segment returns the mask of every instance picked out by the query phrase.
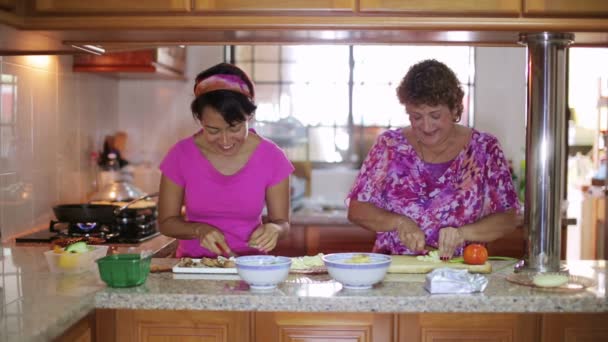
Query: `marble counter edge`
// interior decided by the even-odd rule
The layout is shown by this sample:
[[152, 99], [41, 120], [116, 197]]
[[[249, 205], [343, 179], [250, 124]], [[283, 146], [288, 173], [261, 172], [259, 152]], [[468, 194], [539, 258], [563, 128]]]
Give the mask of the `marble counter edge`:
[[505, 296], [489, 297], [482, 294], [460, 295], [399, 296], [379, 296], [359, 297], [355, 296], [333, 297], [294, 297], [281, 294], [280, 289], [271, 292], [258, 294], [246, 292], [241, 294], [231, 295], [201, 294], [143, 294], [127, 292], [98, 292], [95, 296], [95, 307], [109, 309], [140, 309], [185, 310], [234, 311], [264, 311], [317, 312], [382, 312], [403, 313], [424, 312], [445, 313], [456, 312], [467, 313], [474, 312], [497, 313], [535, 313], [546, 312], [563, 313], [586, 312], [608, 312], [608, 304], [599, 298], [591, 297], [581, 298], [552, 296], [548, 298], [544, 296], [529, 297], [515, 296]]

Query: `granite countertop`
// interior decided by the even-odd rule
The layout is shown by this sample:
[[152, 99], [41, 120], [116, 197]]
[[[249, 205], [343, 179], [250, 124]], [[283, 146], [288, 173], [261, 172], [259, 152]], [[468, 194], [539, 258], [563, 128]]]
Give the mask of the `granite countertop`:
[[[57, 275], [49, 273], [43, 253], [48, 247], [24, 247], [5, 245], [1, 246], [0, 318], [0, 341], [45, 341], [56, 337], [96, 308], [226, 310], [248, 311], [373, 312], [608, 312], [608, 303], [606, 295], [606, 261], [580, 261], [567, 264], [573, 274], [582, 275], [595, 279], [598, 285], [583, 292], [572, 294], [547, 293], [534, 289], [509, 283], [504, 278], [512, 272], [512, 266], [503, 261], [494, 263], [495, 272], [489, 275], [489, 284], [484, 293], [465, 295], [430, 295], [422, 288], [424, 275], [388, 275], [384, 282], [369, 290], [360, 291], [344, 289], [327, 275], [292, 275], [275, 290], [268, 292], [253, 292], [235, 275], [180, 275], [169, 273], [151, 274], [145, 284], [136, 288], [118, 289], [107, 288], [101, 281], [97, 272], [88, 272], [77, 275]], [[153, 263], [174, 263], [176, 259], [153, 259]]]

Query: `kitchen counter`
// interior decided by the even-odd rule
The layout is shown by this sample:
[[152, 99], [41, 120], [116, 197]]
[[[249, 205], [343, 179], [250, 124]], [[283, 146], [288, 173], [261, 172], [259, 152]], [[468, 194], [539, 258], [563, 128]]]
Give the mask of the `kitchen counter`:
[[292, 213], [290, 221], [291, 225], [347, 225], [353, 225], [347, 218], [347, 213], [346, 209], [331, 209], [327, 210], [307, 208], [302, 208]]
[[[95, 294], [106, 287], [99, 277], [98, 271], [72, 275], [60, 275], [50, 273], [43, 253], [50, 248], [47, 244], [17, 244], [13, 243], [0, 243], [0, 341], [47, 341], [59, 335], [90, 312], [95, 306]], [[112, 247], [119, 253], [138, 252], [143, 250], [162, 251], [173, 243], [174, 239], [161, 235], [137, 245], [117, 245]]]
[[[1, 270], [2, 278], [0, 296], [2, 309], [0, 319], [0, 341], [41, 341], [53, 339], [96, 308], [133, 309], [256, 311], [343, 312], [602, 312], [608, 312], [608, 303], [606, 295], [606, 261], [580, 261], [567, 264], [572, 274], [583, 275], [596, 279], [597, 286], [577, 294], [561, 294], [549, 293], [509, 283], [503, 278], [512, 271], [512, 266], [503, 261], [494, 263], [496, 272], [489, 275], [489, 285], [484, 293], [467, 295], [430, 295], [421, 287], [425, 275], [388, 275], [384, 282], [372, 290], [362, 291], [347, 290], [326, 275], [307, 276], [303, 275], [292, 275], [274, 291], [254, 293], [235, 275], [175, 275], [171, 273], [151, 274], [145, 284], [136, 288], [118, 289], [107, 288], [100, 279], [97, 272], [63, 276], [49, 273], [42, 253], [47, 247], [20, 247], [4, 245], [2, 249]], [[153, 262], [172, 262], [171, 259], [154, 259]]]
[[555, 294], [513, 284], [504, 279], [512, 270], [512, 262], [498, 261], [493, 263], [496, 271], [488, 276], [489, 284], [484, 293], [467, 295], [431, 295], [423, 289], [424, 275], [388, 274], [384, 282], [368, 291], [342, 289], [342, 285], [332, 280], [327, 274], [314, 276], [292, 275], [275, 290], [267, 292], [253, 292], [235, 275], [177, 275], [170, 273], [154, 274], [143, 287], [127, 289], [105, 289], [95, 294], [95, 304], [96, 308], [130, 309], [197, 310], [272, 311], [323, 312], [608, 312], [608, 303], [606, 295], [606, 261], [585, 261], [568, 264], [572, 274], [582, 275], [595, 279], [599, 285], [582, 293], [572, 294]]

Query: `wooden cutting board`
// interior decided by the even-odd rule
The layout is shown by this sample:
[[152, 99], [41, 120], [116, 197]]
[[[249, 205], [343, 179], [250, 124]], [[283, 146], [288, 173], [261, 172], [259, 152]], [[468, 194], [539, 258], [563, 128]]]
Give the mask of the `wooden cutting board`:
[[427, 273], [437, 268], [447, 267], [457, 269], [467, 269], [473, 273], [491, 273], [492, 267], [489, 261], [482, 265], [470, 265], [462, 263], [456, 263], [442, 262], [436, 263], [434, 262], [417, 260], [415, 256], [393, 255], [391, 264], [388, 270], [388, 273], [408, 273], [412, 274], [419, 273]]

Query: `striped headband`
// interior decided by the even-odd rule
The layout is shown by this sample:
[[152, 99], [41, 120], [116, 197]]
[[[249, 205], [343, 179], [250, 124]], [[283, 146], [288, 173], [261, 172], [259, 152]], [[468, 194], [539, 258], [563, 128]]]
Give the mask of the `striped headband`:
[[237, 92], [243, 94], [252, 100], [252, 96], [248, 85], [241, 78], [235, 75], [227, 74], [217, 74], [206, 78], [197, 83], [194, 88], [194, 94], [197, 96], [214, 91], [219, 90], [227, 90]]

